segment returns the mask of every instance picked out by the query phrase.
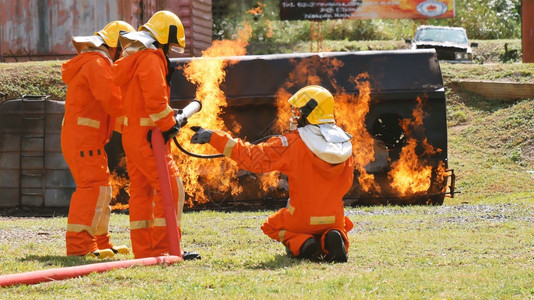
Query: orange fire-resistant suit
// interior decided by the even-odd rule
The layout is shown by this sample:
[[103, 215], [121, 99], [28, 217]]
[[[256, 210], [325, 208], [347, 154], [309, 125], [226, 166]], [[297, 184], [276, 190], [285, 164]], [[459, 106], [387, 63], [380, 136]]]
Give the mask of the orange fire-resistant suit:
[[68, 86], [65, 104], [65, 114], [62, 127], [61, 140], [62, 151], [77, 186], [70, 202], [66, 239], [67, 255], [84, 255], [99, 249], [106, 249], [114, 246], [110, 243], [108, 230], [110, 211], [109, 204], [112, 194], [109, 178], [108, 162], [104, 146], [109, 141], [116, 118], [122, 115], [121, 93], [119, 87], [112, 82], [112, 60], [102, 53], [88, 51], [80, 54], [62, 65], [62, 79]]
[[[167, 63], [163, 50], [144, 49], [118, 60], [114, 65], [114, 80], [122, 88], [125, 117], [122, 133], [122, 140], [127, 162], [127, 169], [130, 180], [130, 193], [129, 208], [132, 249], [136, 258], [140, 258], [163, 255], [168, 253], [168, 246], [166, 230], [166, 223], [162, 203], [160, 185], [152, 149], [147, 139], [147, 132], [157, 126], [161, 132], [169, 130], [175, 123], [173, 110], [169, 105], [169, 98], [170, 88], [166, 80], [167, 71]], [[166, 159], [169, 172], [174, 203], [177, 210], [178, 225], [180, 226], [181, 215], [185, 197], [183, 186], [177, 167], [172, 158], [170, 150], [170, 142], [166, 146]]]
[[271, 238], [279, 241], [289, 248], [294, 256], [299, 256], [302, 244], [311, 237], [321, 237], [321, 246], [324, 252], [329, 254], [325, 247], [325, 236], [328, 231], [335, 229], [341, 233], [345, 241], [345, 246], [348, 253], [349, 243], [346, 233], [353, 228], [353, 223], [345, 216], [342, 198], [347, 193], [353, 182], [353, 162], [352, 157], [341, 163], [333, 165], [324, 161], [315, 155], [304, 143], [297, 130], [287, 134], [272, 138], [264, 143], [253, 145], [234, 138], [222, 131], [214, 131], [209, 143], [226, 156], [236, 161], [240, 168], [258, 173], [262, 173], [277, 170], [288, 176], [289, 192], [289, 204], [270, 216], [261, 227], [264, 233]]

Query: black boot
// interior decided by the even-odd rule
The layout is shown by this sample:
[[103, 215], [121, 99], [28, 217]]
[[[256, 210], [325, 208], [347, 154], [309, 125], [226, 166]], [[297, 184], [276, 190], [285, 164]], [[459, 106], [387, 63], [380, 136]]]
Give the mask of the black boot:
[[302, 259], [308, 259], [313, 258], [314, 255], [319, 251], [320, 247], [319, 243], [314, 237], [307, 239], [302, 245], [300, 249], [300, 253], [297, 257], [297, 258]]
[[331, 262], [347, 262], [348, 258], [344, 240], [340, 232], [336, 230], [330, 230], [326, 235], [325, 241], [325, 245], [326, 251], [327, 249], [329, 253], [325, 258], [326, 261]]

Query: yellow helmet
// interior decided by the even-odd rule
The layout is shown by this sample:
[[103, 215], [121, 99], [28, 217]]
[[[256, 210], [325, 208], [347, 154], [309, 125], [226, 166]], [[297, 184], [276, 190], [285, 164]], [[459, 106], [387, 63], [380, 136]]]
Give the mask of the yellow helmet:
[[178, 45], [182, 48], [185, 48], [185, 34], [183, 25], [181, 21], [177, 15], [169, 11], [163, 10], [157, 12], [150, 18], [148, 22], [143, 25], [139, 27], [139, 31], [144, 30], [151, 32], [152, 34], [160, 44], [174, 44]]
[[291, 96], [288, 101], [293, 108], [297, 108], [300, 110], [301, 116], [305, 118], [311, 124], [335, 123], [334, 114], [334, 99], [332, 94], [326, 89], [317, 85], [309, 85], [301, 89]]
[[135, 28], [126, 22], [117, 20], [118, 21], [113, 21], [108, 24], [101, 30], [95, 33], [95, 35], [99, 35], [109, 47], [115, 48], [118, 44], [118, 40], [120, 31], [124, 31], [131, 32], [135, 31]]

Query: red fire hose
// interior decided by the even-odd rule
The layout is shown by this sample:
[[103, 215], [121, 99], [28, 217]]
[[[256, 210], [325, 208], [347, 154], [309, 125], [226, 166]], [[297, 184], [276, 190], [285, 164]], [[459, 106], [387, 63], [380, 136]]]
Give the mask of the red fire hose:
[[86, 265], [52, 269], [15, 274], [4, 275], [0, 276], [0, 286], [5, 287], [20, 284], [34, 284], [49, 281], [60, 280], [82, 276], [95, 272], [100, 273], [114, 269], [127, 268], [133, 266], [145, 266], [163, 264], [167, 265], [183, 261], [180, 245], [180, 236], [176, 216], [176, 209], [173, 202], [172, 192], [169, 175], [165, 158], [166, 156], [164, 141], [161, 133], [157, 127], [153, 130], [152, 137], [152, 145], [161, 186], [162, 200], [164, 207], [168, 239], [169, 251], [170, 256], [165, 256], [119, 261], [92, 264]]
[[134, 266], [168, 265], [183, 261], [182, 256], [161, 256], [157, 257], [153, 257], [120, 261], [105, 262], [85, 265], [44, 270], [16, 274], [0, 275], [0, 287], [6, 287], [19, 284], [33, 284], [50, 281], [67, 279], [87, 275], [94, 272], [100, 273], [115, 269], [128, 268]]
[[[165, 256], [101, 263], [79, 266], [52, 269], [15, 274], [4, 275], [0, 276], [0, 286], [5, 287], [18, 284], [33, 284], [47, 281], [67, 279], [85, 275], [95, 272], [101, 273], [109, 270], [134, 266], [144, 266], [160, 264], [172, 264], [183, 260], [180, 242], [181, 237], [177, 222], [176, 209], [174, 205], [169, 175], [167, 167], [165, 146], [161, 131], [156, 127], [152, 132], [151, 141], [159, 178], [160, 182], [160, 189], [165, 215], [168, 240], [168, 248], [170, 256]], [[180, 124], [192, 115], [200, 110], [201, 106], [200, 101], [196, 100], [187, 106], [179, 116], [181, 119], [176, 121]]]
[[174, 205], [169, 175], [167, 167], [165, 146], [163, 138], [160, 131], [157, 126], [156, 128], [152, 130], [152, 136], [151, 138], [153, 151], [156, 163], [160, 186], [164, 211], [165, 212], [166, 226], [168, 241], [169, 254], [178, 256], [182, 258], [180, 243], [180, 233], [178, 227], [176, 213], [176, 209]]

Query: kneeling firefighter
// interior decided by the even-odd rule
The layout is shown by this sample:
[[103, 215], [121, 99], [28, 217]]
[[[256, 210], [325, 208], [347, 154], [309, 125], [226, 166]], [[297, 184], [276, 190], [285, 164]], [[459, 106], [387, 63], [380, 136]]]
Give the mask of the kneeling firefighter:
[[334, 112], [334, 99], [331, 93], [321, 86], [311, 85], [301, 89], [289, 99], [292, 111], [290, 122], [291, 133], [271, 138], [265, 142], [255, 145], [231, 137], [228, 133], [195, 127], [191, 128], [197, 132], [191, 138], [192, 143], [200, 144], [209, 143], [226, 156], [236, 161], [240, 168], [258, 173], [268, 172], [277, 170], [287, 175], [289, 184], [289, 197], [288, 205], [270, 216], [261, 227], [264, 233], [270, 237], [283, 243], [292, 256], [297, 258], [322, 259], [332, 262], [346, 262], [348, 258], [349, 241], [346, 233], [353, 228], [353, 224], [344, 214], [343, 196], [347, 193], [353, 182], [353, 165], [351, 136], [335, 125]]
[[[164, 138], [167, 166], [171, 184], [172, 195], [179, 228], [185, 197], [183, 185], [178, 169], [172, 157], [168, 141], [178, 133], [180, 126], [175, 120], [174, 111], [169, 105], [170, 85], [173, 69], [167, 56], [170, 51], [183, 52], [185, 45], [184, 28], [178, 16], [169, 11], [158, 11], [144, 25], [140, 26], [138, 32], [132, 32], [121, 35], [120, 41], [124, 49], [123, 57], [113, 65], [114, 81], [122, 88], [125, 117], [122, 132], [122, 140], [127, 162], [127, 170], [130, 180], [130, 188], [129, 211], [132, 248], [135, 258], [141, 258], [165, 255], [169, 253], [165, 214], [162, 202], [161, 186], [151, 145], [151, 133], [157, 126]], [[198, 253], [184, 252], [183, 259], [199, 259]]]
[[116, 253], [129, 253], [127, 246], [113, 246], [108, 231], [110, 212], [109, 202], [113, 196], [109, 180], [108, 160], [104, 147], [109, 140], [115, 123], [115, 118], [122, 116], [122, 104], [120, 88], [113, 83], [112, 72], [112, 63], [120, 56], [121, 50], [118, 41], [120, 31], [129, 32], [136, 31], [131, 25], [122, 21], [113, 21], [92, 36], [72, 36], [72, 42], [79, 54], [62, 65], [62, 79], [68, 85], [65, 103], [65, 114], [62, 126], [61, 139], [62, 152], [77, 186], [71, 198], [68, 216], [66, 238], [67, 255], [93, 255], [102, 258], [112, 257]]

